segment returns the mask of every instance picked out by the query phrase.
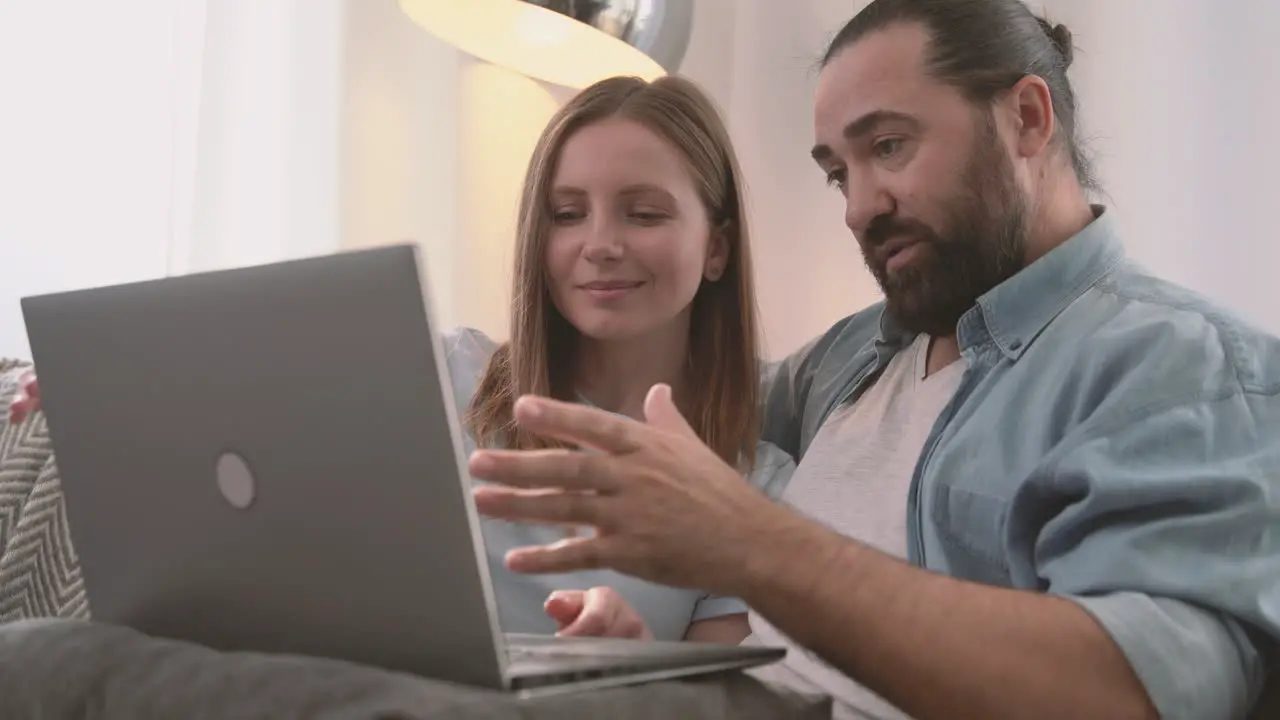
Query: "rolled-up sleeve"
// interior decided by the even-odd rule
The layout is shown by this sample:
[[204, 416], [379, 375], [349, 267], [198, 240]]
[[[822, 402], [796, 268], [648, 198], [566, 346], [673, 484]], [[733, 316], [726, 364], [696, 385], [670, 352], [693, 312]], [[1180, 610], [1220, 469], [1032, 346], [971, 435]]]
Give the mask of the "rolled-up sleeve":
[[1273, 393], [1233, 390], [1214, 397], [1198, 397], [1143, 410], [1117, 421], [1093, 426], [1050, 456], [1033, 491], [1063, 499], [1061, 510], [1043, 522], [1011, 515], [1012, 532], [1034, 532], [1036, 571], [1050, 592], [1073, 599], [1094, 617], [1124, 653], [1163, 718], [1206, 720], [1244, 717], [1261, 691], [1280, 636], [1280, 399]]
[[725, 596], [705, 595], [697, 601], [690, 621], [695, 622], [730, 615], [743, 614], [748, 612], [748, 606], [741, 600], [735, 597]]
[[1257, 650], [1234, 621], [1181, 601], [1137, 593], [1121, 592], [1099, 596], [1073, 597], [1110, 635], [1123, 652], [1165, 720], [1180, 718], [1203, 720], [1243, 718], [1259, 692], [1263, 678], [1263, 664]]

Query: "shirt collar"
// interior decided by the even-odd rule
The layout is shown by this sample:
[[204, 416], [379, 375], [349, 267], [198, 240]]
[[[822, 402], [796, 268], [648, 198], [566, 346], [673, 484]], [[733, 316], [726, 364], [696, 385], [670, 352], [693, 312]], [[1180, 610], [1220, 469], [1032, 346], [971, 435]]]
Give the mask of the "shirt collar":
[[[1078, 233], [979, 298], [976, 305], [962, 316], [957, 326], [957, 340], [962, 351], [991, 339], [1007, 357], [1015, 361], [1058, 314], [1083, 294], [1125, 257], [1112, 214], [1102, 206], [1094, 205], [1095, 219]], [[881, 314], [879, 345], [883, 348], [902, 348], [915, 336], [902, 330], [887, 312]]]

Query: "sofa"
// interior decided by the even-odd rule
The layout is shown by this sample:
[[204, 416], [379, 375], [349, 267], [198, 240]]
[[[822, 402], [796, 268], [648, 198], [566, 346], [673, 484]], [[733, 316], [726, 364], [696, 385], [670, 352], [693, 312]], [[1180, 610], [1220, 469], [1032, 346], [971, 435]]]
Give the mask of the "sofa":
[[[206, 718], [305, 717], [364, 718], [522, 718], [607, 716], [616, 720], [632, 718], [827, 718], [831, 713], [829, 700], [780, 692], [739, 673], [575, 694], [525, 703], [505, 694], [458, 687], [331, 660], [219, 652], [176, 641], [146, 637], [132, 630], [94, 623], [69, 530], [53, 448], [41, 413], [20, 424], [8, 423], [10, 403], [28, 363], [0, 358], [0, 718], [36, 717], [63, 720], [196, 716]], [[1280, 719], [1280, 676], [1274, 676], [1252, 719]]]

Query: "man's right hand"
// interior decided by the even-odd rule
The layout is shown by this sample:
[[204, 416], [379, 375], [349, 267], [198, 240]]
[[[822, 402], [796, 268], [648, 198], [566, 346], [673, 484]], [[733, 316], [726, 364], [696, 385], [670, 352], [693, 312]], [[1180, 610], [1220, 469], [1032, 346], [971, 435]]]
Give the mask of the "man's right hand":
[[652, 634], [636, 611], [617, 593], [609, 587], [596, 587], [588, 590], [562, 590], [551, 593], [544, 605], [545, 612], [558, 623], [560, 636], [599, 637], [652, 640]]
[[9, 421], [13, 424], [19, 424], [39, 410], [41, 406], [41, 400], [37, 376], [34, 370], [29, 370], [22, 375], [19, 382], [19, 387], [10, 405], [9, 414]]

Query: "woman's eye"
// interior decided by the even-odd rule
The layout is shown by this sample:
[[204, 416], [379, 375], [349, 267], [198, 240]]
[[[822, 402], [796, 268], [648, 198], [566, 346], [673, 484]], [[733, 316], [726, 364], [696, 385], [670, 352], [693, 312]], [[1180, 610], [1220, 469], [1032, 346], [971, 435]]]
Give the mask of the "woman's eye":
[[664, 221], [667, 217], [666, 213], [642, 211], [633, 211], [630, 215], [631, 218], [639, 222], [649, 224], [655, 224]]
[[560, 224], [572, 222], [582, 219], [583, 213], [576, 210], [558, 210], [552, 213], [552, 218], [555, 223]]

